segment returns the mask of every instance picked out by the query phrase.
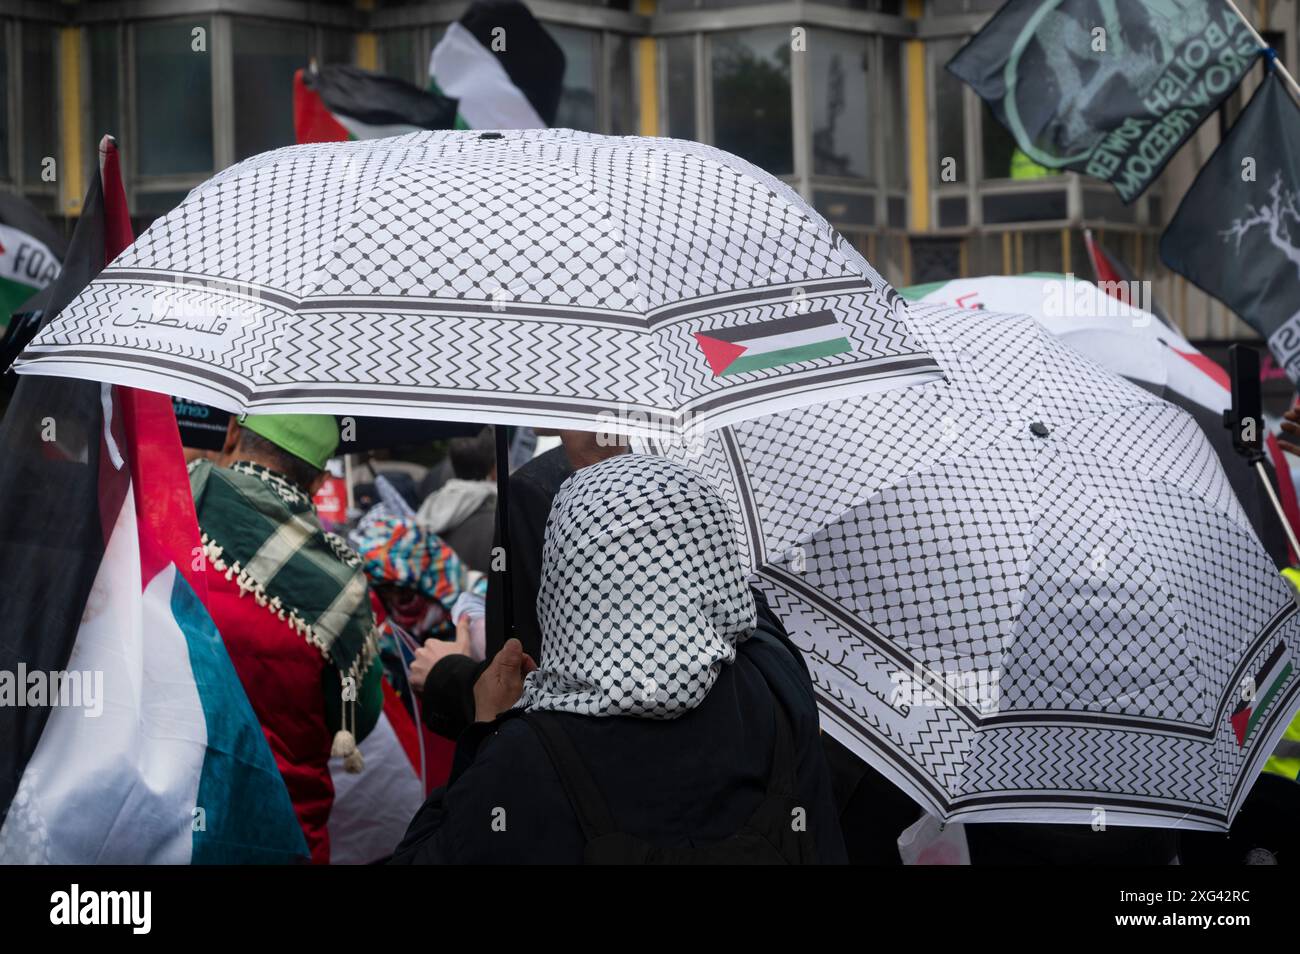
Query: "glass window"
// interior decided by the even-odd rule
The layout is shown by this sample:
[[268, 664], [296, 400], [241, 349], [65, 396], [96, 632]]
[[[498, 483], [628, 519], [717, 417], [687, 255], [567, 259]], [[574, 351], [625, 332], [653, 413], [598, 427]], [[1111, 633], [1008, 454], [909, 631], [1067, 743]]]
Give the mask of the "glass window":
[[121, 141], [124, 131], [120, 128], [119, 65], [119, 31], [116, 25], [90, 27], [88, 32], [90, 87], [90, 105], [91, 127], [85, 158], [88, 170], [97, 157], [99, 139], [106, 134], [113, 135]]
[[160, 192], [136, 191], [133, 197], [137, 216], [144, 218], [153, 219], [169, 212], [181, 203], [188, 196], [188, 191], [168, 191]]
[[668, 37], [660, 42], [665, 80], [665, 96], [661, 111], [664, 134], [672, 138], [691, 140], [697, 139], [696, 124], [695, 37], [690, 35]]
[[10, 141], [9, 130], [10, 124], [8, 110], [8, 55], [5, 26], [0, 22], [0, 178], [10, 179], [10, 170], [9, 151]]
[[787, 28], [774, 27], [715, 34], [711, 37], [713, 140], [715, 145], [742, 157], [777, 175], [793, 173], [793, 140], [790, 79], [791, 35]]
[[1047, 232], [1024, 232], [1022, 272], [1044, 272], [1058, 274], [1063, 271], [1063, 255], [1064, 249], [1061, 232], [1054, 231]]
[[877, 236], [874, 249], [868, 250], [875, 253], [865, 256], [889, 283], [897, 287], [909, 283], [905, 268], [908, 252], [906, 236], [895, 233], [884, 233]]
[[640, 133], [638, 83], [639, 41], [624, 34], [610, 34], [607, 40], [610, 44], [610, 133], [614, 135], [636, 135]]
[[883, 38], [881, 48], [881, 99], [879, 105], [880, 119], [878, 135], [883, 139], [883, 166], [881, 179], [884, 185], [893, 188], [903, 188], [906, 184], [907, 138], [906, 121], [903, 106], [903, 67], [900, 42], [891, 38]]
[[1005, 0], [930, 0], [930, 7], [926, 12], [932, 15], [948, 15], [970, 13], [991, 12], [995, 10], [1005, 2]]
[[872, 227], [876, 222], [875, 197], [869, 193], [862, 194], [819, 189], [813, 192], [813, 206], [838, 230], [843, 231], [857, 227]]
[[547, 30], [564, 52], [566, 63], [562, 92], [555, 125], [592, 132], [599, 131], [596, 93], [599, 58], [599, 35], [592, 31], [546, 23]]
[[1069, 229], [1068, 234], [1069, 249], [1070, 253], [1068, 262], [1063, 262], [1063, 270], [1082, 277], [1093, 278], [1095, 277], [1087, 251], [1083, 230], [1079, 229]]
[[[935, 155], [932, 161], [936, 177], [941, 182], [967, 182], [966, 157], [966, 137], [964, 119], [964, 84], [944, 68], [963, 44], [963, 40], [943, 40], [930, 43], [927, 50], [934, 79], [933, 84], [934, 101], [930, 111], [934, 125], [934, 139]], [[953, 169], [952, 178], [944, 178], [945, 169]], [[950, 158], [955, 163], [945, 163]]]
[[982, 174], [985, 179], [1039, 178], [1052, 173], [1022, 155], [1017, 158], [1017, 147], [1013, 136], [997, 119], [986, 104], [981, 103], [982, 160], [983, 164]]
[[52, 27], [30, 22], [22, 23], [22, 115], [23, 119], [22, 146], [24, 185], [28, 188], [53, 187], [54, 183], [42, 180], [46, 158], [57, 157], [58, 151], [55, 57], [55, 32]]
[[911, 284], [924, 284], [930, 282], [951, 280], [960, 276], [961, 249], [962, 244], [960, 239], [921, 237], [911, 238], [912, 275]]
[[867, 36], [813, 29], [808, 35], [809, 75], [812, 91], [812, 124], [813, 168], [814, 174], [841, 177], [870, 178], [872, 171], [870, 129], [875, 128], [872, 105], [869, 49], [873, 40]]
[[[380, 34], [381, 58], [384, 74], [412, 82], [417, 75], [415, 60], [415, 47], [413, 31], [388, 31]], [[427, 63], [426, 68], [419, 71], [421, 75], [427, 72]]]
[[429, 70], [432, 52], [445, 35], [447, 28], [446, 23], [426, 28], [417, 35], [416, 70], [417, 85], [424, 89], [432, 89], [432, 81]]
[[354, 59], [354, 50], [353, 33], [341, 30], [323, 30], [321, 34], [320, 55], [322, 64], [351, 64]]
[[241, 160], [255, 154], [294, 143], [292, 82], [295, 71], [307, 67], [309, 59], [309, 34], [305, 27], [236, 19], [233, 26], [234, 120], [236, 160]]
[[982, 214], [985, 224], [999, 224], [1053, 220], [1065, 220], [1068, 216], [1068, 197], [1064, 188], [1036, 190], [1019, 190], [982, 195], [981, 200]]
[[135, 25], [135, 99], [138, 145], [134, 151], [140, 174], [144, 176], [211, 172], [213, 168], [212, 87], [210, 55], [206, 41], [202, 50], [194, 50], [193, 29], [202, 28], [210, 40], [210, 23], [206, 20], [144, 21]]
[[[700, 9], [724, 9], [732, 7], [749, 6], [760, 4], [781, 2], [781, 0], [660, 0], [656, 8], [657, 12], [667, 12]], [[903, 0], [818, 0], [829, 5], [863, 11], [900, 15], [902, 11]]]
[[1011, 266], [1004, 258], [1005, 250], [1002, 233], [984, 233], [972, 235], [965, 239], [967, 250], [967, 275], [996, 275], [1009, 273]]

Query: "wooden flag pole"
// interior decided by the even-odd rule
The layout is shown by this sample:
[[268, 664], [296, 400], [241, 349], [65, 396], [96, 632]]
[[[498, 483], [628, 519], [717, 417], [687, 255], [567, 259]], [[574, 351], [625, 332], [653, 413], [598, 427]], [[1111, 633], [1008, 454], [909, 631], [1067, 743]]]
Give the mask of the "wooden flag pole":
[[1278, 72], [1285, 80], [1295, 101], [1300, 105], [1300, 85], [1280, 61], [1272, 48], [1264, 39], [1248, 18], [1243, 13], [1234, 0], [1225, 0], [1228, 4], [1249, 30], [1261, 49], [1268, 51], [1272, 54], [1270, 67]]
[[1267, 491], [1269, 498], [1284, 529], [1292, 549], [1296, 554], [1300, 556], [1300, 542], [1297, 538], [1296, 534], [1289, 521], [1273, 487], [1262, 459], [1255, 461], [1254, 465], [1261, 481]]

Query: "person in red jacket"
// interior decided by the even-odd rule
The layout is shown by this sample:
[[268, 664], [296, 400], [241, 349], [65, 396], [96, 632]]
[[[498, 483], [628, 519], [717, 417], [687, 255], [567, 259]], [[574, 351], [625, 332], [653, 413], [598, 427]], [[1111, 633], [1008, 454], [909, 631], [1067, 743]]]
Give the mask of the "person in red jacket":
[[329, 769], [330, 757], [341, 757], [348, 772], [362, 771], [363, 763], [357, 744], [377, 722], [382, 705], [382, 667], [376, 664], [377, 634], [368, 584], [359, 559], [341, 539], [323, 531], [310, 499], [340, 438], [334, 417], [325, 415], [265, 415], [231, 420], [220, 466], [207, 459], [190, 463], [190, 478], [203, 545], [209, 595], [208, 607], [277, 762], [315, 863], [329, 862], [328, 820], [335, 795]]

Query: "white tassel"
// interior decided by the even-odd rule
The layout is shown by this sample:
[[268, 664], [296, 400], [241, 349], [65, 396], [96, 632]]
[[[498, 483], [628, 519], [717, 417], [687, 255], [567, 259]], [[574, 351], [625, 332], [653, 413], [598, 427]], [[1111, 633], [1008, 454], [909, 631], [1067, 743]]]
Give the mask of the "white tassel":
[[341, 720], [344, 726], [334, 737], [331, 750], [331, 757], [342, 758], [345, 771], [350, 774], [358, 774], [364, 769], [364, 759], [358, 747], [354, 733], [356, 725], [356, 683], [353, 677], [347, 676], [342, 679]]
[[344, 729], [337, 732], [333, 740], [331, 751], [331, 758], [346, 758], [357, 750], [355, 738], [351, 732]]
[[331, 758], [342, 758], [345, 771], [350, 774], [358, 774], [364, 769], [364, 758], [358, 747], [352, 732], [345, 730], [340, 730], [334, 737], [331, 750]]
[[344, 767], [346, 772], [350, 774], [360, 774], [364, 768], [364, 759], [362, 753], [358, 749], [344, 758]]

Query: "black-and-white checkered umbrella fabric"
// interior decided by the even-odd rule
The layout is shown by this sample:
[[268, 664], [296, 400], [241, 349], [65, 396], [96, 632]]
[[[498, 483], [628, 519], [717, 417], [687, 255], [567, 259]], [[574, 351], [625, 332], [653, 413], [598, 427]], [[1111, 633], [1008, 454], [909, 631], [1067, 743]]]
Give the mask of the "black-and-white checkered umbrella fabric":
[[295, 146], [253, 157], [214, 176], [153, 225], [35, 338], [16, 367], [18, 371], [82, 377], [162, 391], [235, 411], [315, 412], [507, 423], [653, 434], [706, 430], [758, 414], [936, 379], [940, 369], [909, 332], [904, 303], [857, 252], [785, 184], [735, 156], [698, 144], [656, 139], [606, 137], [559, 129], [492, 133], [445, 131], [366, 141]]
[[1292, 597], [1259, 543], [1202, 431], [1188, 414], [1085, 359], [1029, 318], [913, 304], [913, 327], [948, 371], [949, 382], [811, 407], [753, 420], [657, 451], [700, 469], [724, 494], [748, 546], [757, 581], [809, 660], [826, 730], [881, 770], [931, 812], [947, 819], [1225, 828], [1300, 702], [1296, 647], [1300, 622]]

